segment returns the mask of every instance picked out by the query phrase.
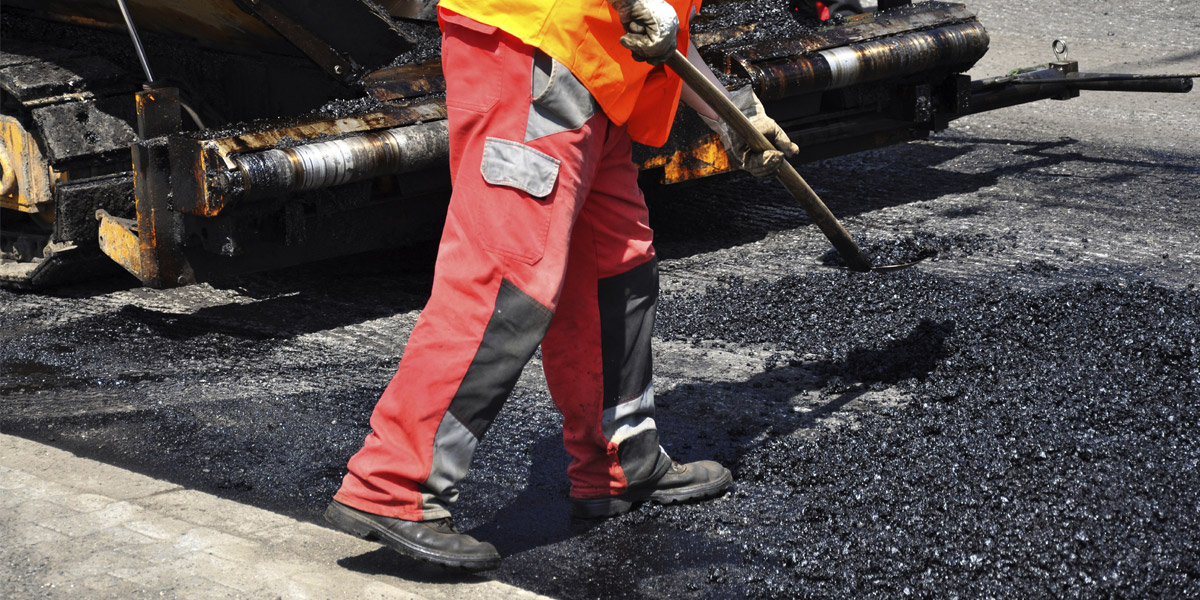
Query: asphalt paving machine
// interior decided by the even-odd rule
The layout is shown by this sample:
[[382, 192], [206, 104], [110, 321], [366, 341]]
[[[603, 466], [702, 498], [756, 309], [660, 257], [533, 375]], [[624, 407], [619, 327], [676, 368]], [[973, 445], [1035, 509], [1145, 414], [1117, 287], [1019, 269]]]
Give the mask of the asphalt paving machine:
[[[444, 89], [433, 0], [5, 0], [0, 23], [0, 285], [34, 287], [99, 275], [121, 267], [151, 287], [170, 287], [231, 273], [274, 268], [436, 239], [450, 192]], [[801, 148], [800, 163], [923, 138], [964, 116], [1037, 100], [1073, 98], [1083, 90], [1188, 92], [1193, 84], [1189, 76], [1138, 76], [1080, 73], [1077, 64], [1063, 59], [994, 79], [973, 81], [965, 74], [988, 50], [989, 34], [963, 3], [881, 0], [867, 12], [820, 23], [797, 18], [788, 0], [710, 0], [692, 26], [698, 49], [731, 87], [752, 84], [769, 111]], [[683, 109], [665, 148], [638, 148], [635, 156], [646, 180], [671, 185], [731, 171], [719, 142], [692, 112]]]

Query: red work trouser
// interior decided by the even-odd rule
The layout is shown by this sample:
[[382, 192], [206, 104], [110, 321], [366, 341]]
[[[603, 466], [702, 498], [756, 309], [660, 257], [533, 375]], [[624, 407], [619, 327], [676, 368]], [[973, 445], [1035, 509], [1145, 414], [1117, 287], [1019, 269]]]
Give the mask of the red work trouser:
[[568, 473], [573, 497], [608, 497], [661, 476], [670, 465], [654, 428], [650, 360], [650, 339], [658, 281], [647, 208], [637, 185], [628, 132], [610, 122], [574, 76], [560, 64], [500, 30], [442, 10], [453, 193], [439, 251], [432, 294], [411, 335], [397, 372], [375, 407], [365, 445], [353, 458], [336, 500], [368, 512], [412, 521], [446, 517], [475, 449], [540, 342], [549, 390], [564, 418], [564, 442], [572, 460]]

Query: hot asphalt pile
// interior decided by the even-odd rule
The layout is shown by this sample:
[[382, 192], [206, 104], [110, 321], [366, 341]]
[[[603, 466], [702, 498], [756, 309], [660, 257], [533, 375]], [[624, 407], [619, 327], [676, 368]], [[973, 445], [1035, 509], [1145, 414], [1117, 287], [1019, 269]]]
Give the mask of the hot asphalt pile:
[[[706, 289], [672, 287], [661, 300], [657, 334], [671, 343], [723, 352], [768, 354], [765, 370], [717, 384], [687, 381], [660, 391], [658, 420], [667, 448], [679, 459], [717, 458], [735, 471], [736, 488], [721, 501], [686, 507], [648, 507], [590, 529], [567, 520], [559, 419], [541, 383], [524, 379], [478, 452], [457, 513], [462, 528], [495, 543], [506, 556], [499, 579], [563, 598], [899, 595], [1195, 597], [1200, 591], [1200, 407], [1200, 299], [1194, 287], [1107, 276], [1062, 284], [1054, 263], [970, 281], [939, 276], [934, 267], [1012, 247], [1013, 240], [973, 234], [922, 234], [861, 240], [879, 263], [927, 259], [912, 269], [862, 275], [835, 268], [810, 269], [773, 279], [729, 279]], [[304, 336], [419, 307], [428, 280], [367, 265], [357, 274], [299, 284], [310, 291], [177, 314], [130, 305], [111, 312], [67, 291], [56, 298], [0, 292], [10, 310], [0, 314], [4, 429], [187, 485], [316, 521], [367, 430], [366, 417], [394, 365], [394, 355], [305, 349]], [[828, 416], [880, 389], [899, 399], [839, 421]], [[404, 562], [385, 550], [347, 562], [351, 568], [404, 570]], [[275, 285], [261, 277], [242, 283], [245, 295]], [[800, 395], [818, 398], [818, 408], [796, 401]]]
[[835, 272], [716, 287], [701, 296], [671, 298], [662, 304], [662, 335], [763, 344], [808, 355], [779, 369], [810, 368], [822, 374], [821, 392], [833, 400], [863, 387], [897, 385], [913, 398], [901, 408], [871, 414], [859, 423], [816, 436], [786, 436], [796, 418], [747, 425], [768, 434], [725, 453], [739, 484], [733, 501], [720, 510], [669, 514], [690, 531], [729, 531], [728, 542], [742, 545], [737, 568], [711, 572], [716, 583], [733, 579], [760, 596], [919, 595], [1027, 597], [1032, 596], [1193, 596], [1200, 592], [1200, 470], [1200, 407], [1200, 302], [1194, 290], [1172, 291], [1148, 283], [1116, 281], [1068, 285], [1034, 293], [995, 285], [973, 286], [912, 271], [858, 276]]
[[[1200, 408], [1200, 300], [1195, 289], [1110, 276], [1062, 284], [1055, 264], [967, 281], [939, 276], [935, 267], [975, 254], [1003, 253], [1013, 241], [976, 235], [922, 234], [863, 240], [880, 262], [905, 262], [926, 254], [927, 261], [911, 269], [862, 275], [823, 266], [775, 278], [729, 279], [707, 288], [671, 286], [662, 297], [657, 334], [671, 344], [739, 355], [767, 354], [766, 367], [705, 384], [702, 372], [659, 391], [659, 422], [667, 448], [679, 459], [716, 458], [735, 471], [734, 492], [716, 502], [684, 507], [647, 507], [593, 528], [568, 520], [559, 419], [537, 375], [524, 379], [480, 448], [456, 513], [463, 529], [495, 543], [506, 557], [499, 579], [558, 597], [898, 596], [1193, 596], [1200, 593]], [[8, 309], [0, 315], [4, 431], [45, 441], [182, 484], [316, 521], [367, 430], [366, 419], [396, 356], [309, 338], [420, 307], [428, 280], [364, 264], [360, 272], [296, 283], [303, 291], [179, 313], [150, 306], [127, 305], [114, 311], [68, 290], [55, 297], [0, 292]], [[347, 560], [348, 568], [400, 570], [407, 564], [384, 551]], [[896, 401], [866, 408], [851, 419], [834, 418], [873, 393], [888, 393]], [[242, 282], [245, 296], [276, 287], [268, 276]], [[304, 280], [295, 273], [280, 273], [280, 281]]]

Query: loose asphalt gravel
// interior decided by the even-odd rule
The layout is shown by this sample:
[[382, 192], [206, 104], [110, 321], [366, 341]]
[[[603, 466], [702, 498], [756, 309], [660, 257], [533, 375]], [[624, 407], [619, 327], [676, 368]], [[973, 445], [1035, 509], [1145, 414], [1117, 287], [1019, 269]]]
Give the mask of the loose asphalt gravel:
[[[649, 506], [590, 528], [568, 520], [560, 427], [535, 358], [479, 451], [456, 512], [460, 527], [497, 545], [506, 560], [493, 577], [556, 597], [1200, 597], [1200, 240], [1200, 118], [1197, 96], [1086, 95], [1068, 103], [1047, 102], [964, 119], [930, 140], [804, 166], [800, 169], [878, 263], [919, 263], [906, 269], [862, 275], [845, 271], [801, 212], [773, 184], [738, 178], [659, 192], [651, 201], [663, 270], [656, 350], [658, 421], [666, 447], [679, 459], [716, 458], [734, 470], [736, 488], [718, 501], [681, 507]], [[429, 247], [167, 291], [142, 290], [120, 280], [29, 295], [0, 290], [0, 429], [259, 506], [316, 520], [364, 435], [371, 406], [392, 372], [429, 287]], [[1050, 39], [1064, 36], [1084, 71], [1200, 72], [1200, 5], [1182, 1], [1073, 4], [1020, 1], [972, 3], [992, 34], [993, 49], [973, 75], [989, 76], [1048, 60]], [[384, 550], [344, 559], [345, 568], [405, 573], [412, 564]]]

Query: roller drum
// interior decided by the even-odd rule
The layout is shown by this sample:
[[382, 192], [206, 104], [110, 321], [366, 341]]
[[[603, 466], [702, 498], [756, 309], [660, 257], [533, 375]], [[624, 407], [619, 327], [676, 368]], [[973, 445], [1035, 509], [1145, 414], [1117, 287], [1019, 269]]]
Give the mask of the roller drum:
[[276, 148], [235, 157], [241, 188], [241, 200], [276, 197], [292, 193], [332, 187], [384, 175], [415, 171], [443, 164], [449, 157], [447, 122], [441, 120], [285, 148]]
[[858, 84], [901, 77], [940, 68], [967, 69], [986, 54], [990, 42], [987, 32], [979, 22], [971, 20], [966, 22], [823, 50], [808, 55], [760, 62], [738, 62], [745, 76], [751, 79], [760, 97], [764, 99], [776, 99], [811, 92], [843, 88]]

